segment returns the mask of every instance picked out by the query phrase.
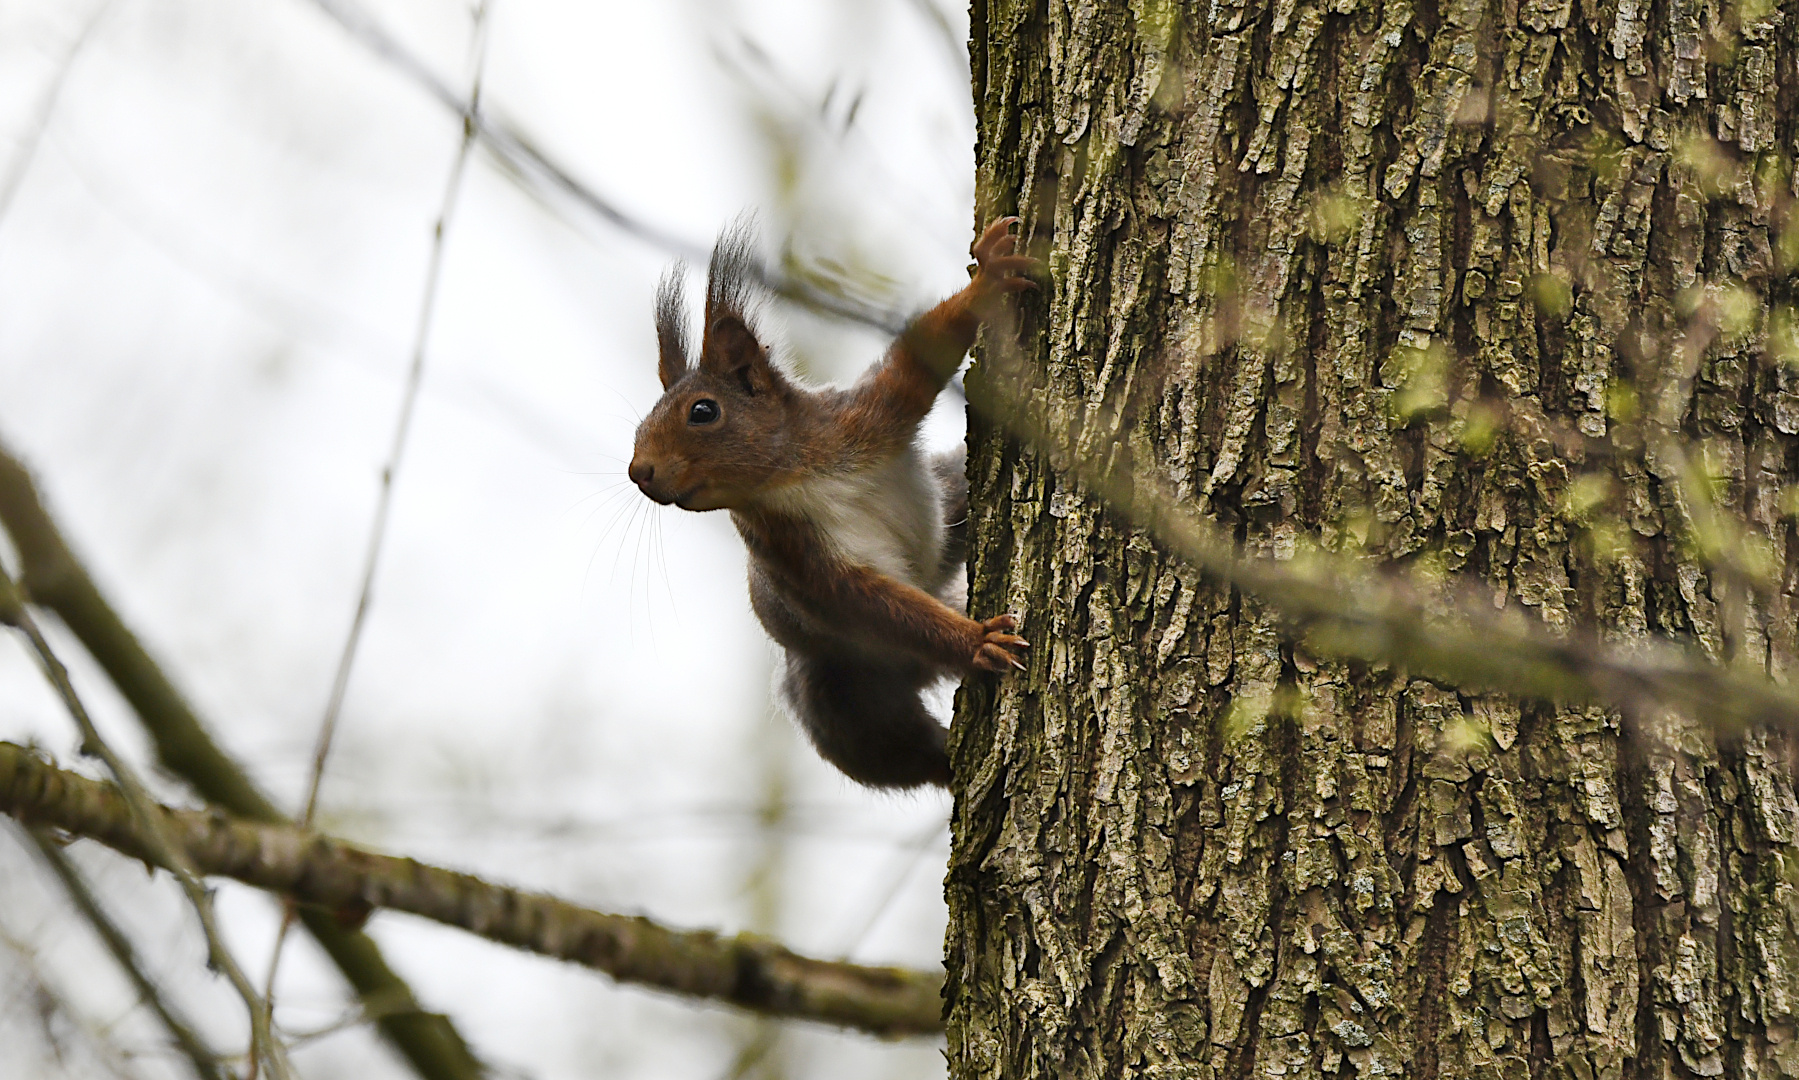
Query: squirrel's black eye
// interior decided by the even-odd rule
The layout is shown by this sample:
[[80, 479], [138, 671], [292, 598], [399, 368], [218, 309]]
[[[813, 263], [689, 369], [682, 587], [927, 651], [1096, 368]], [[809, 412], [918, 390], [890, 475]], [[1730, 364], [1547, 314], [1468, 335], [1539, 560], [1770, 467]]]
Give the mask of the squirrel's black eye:
[[718, 420], [721, 414], [719, 406], [714, 400], [702, 398], [694, 402], [690, 409], [689, 416], [689, 423], [693, 425], [701, 425], [710, 424]]

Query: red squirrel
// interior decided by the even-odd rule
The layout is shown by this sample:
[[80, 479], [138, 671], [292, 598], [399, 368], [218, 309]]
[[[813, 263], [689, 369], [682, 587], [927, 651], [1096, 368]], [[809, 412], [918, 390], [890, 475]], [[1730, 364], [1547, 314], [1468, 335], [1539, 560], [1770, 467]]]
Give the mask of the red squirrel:
[[944, 729], [925, 707], [920, 693], [938, 678], [1021, 667], [1019, 651], [1028, 647], [1012, 614], [977, 621], [964, 614], [967, 495], [963, 449], [927, 459], [917, 444], [917, 430], [983, 325], [999, 313], [1007, 295], [1035, 286], [1021, 274], [1037, 263], [1018, 253], [1010, 216], [993, 222], [971, 248], [976, 262], [969, 285], [912, 322], [877, 363], [850, 388], [800, 386], [772, 362], [751, 318], [759, 280], [747, 233], [727, 231], [711, 255], [699, 362], [690, 360], [679, 267], [663, 279], [655, 307], [663, 396], [637, 429], [629, 477], [649, 499], [693, 511], [728, 510], [749, 554], [749, 597], [758, 620], [786, 653], [782, 695], [821, 755], [853, 780], [878, 789], [950, 783]]

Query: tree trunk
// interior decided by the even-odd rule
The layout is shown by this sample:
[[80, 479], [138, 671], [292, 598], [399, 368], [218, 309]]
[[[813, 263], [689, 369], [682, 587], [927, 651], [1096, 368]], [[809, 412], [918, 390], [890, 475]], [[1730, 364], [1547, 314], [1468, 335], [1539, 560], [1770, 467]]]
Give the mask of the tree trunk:
[[1701, 717], [1642, 717], [1498, 697], [1309, 654], [1283, 636], [1277, 613], [1174, 562], [980, 410], [1022, 392], [1048, 429], [1164, 479], [1256, 554], [1285, 559], [1299, 544], [1467, 577], [1485, 602], [1562, 629], [1592, 621], [1615, 640], [1672, 633], [1724, 661], [1784, 672], [1794, 665], [1799, 558], [1790, 516], [1799, 466], [1799, 398], [1788, 281], [1799, 234], [1786, 228], [1799, 89], [1793, 22], [1770, 3], [1369, 0], [1108, 4], [974, 0], [972, 41], [981, 213], [1017, 210], [1053, 281], [1024, 311], [1025, 392], [983, 359], [971, 375], [972, 612], [1019, 611], [1034, 647], [1028, 673], [964, 690], [951, 743], [958, 794], [947, 893], [951, 1077], [1799, 1076], [1799, 852], [1788, 740], [1764, 733], [1717, 739]]

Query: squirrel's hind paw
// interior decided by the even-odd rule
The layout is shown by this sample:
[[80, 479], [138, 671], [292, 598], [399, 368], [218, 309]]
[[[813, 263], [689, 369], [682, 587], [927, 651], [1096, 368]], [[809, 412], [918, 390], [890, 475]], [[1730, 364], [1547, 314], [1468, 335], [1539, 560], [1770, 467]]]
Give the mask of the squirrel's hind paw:
[[1029, 649], [1029, 642], [1011, 631], [1016, 629], [1018, 624], [1016, 617], [1008, 614], [995, 617], [980, 623], [985, 634], [972, 659], [972, 665], [975, 669], [995, 672], [1003, 672], [1009, 669], [1025, 670], [1018, 650]]

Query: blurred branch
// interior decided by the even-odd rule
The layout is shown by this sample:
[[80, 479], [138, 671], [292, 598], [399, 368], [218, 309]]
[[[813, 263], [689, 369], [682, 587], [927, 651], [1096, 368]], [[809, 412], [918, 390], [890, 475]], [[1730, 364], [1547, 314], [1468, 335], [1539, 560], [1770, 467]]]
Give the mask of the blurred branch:
[[[472, 122], [465, 120], [462, 136], [450, 168], [430, 244], [426, 273], [416, 318], [411, 357], [386, 461], [379, 475], [379, 493], [366, 544], [359, 589], [315, 740], [300, 824], [309, 828], [315, 821], [320, 792], [370, 607], [391, 512], [395, 487], [423, 382], [427, 353], [445, 257], [449, 225], [458, 202], [476, 132]], [[478, 115], [486, 56], [488, 0], [478, 0], [472, 15], [471, 52], [474, 58], [469, 115]], [[283, 913], [268, 967], [264, 995], [272, 1001], [285, 943], [295, 917], [291, 908]]]
[[65, 52], [53, 77], [42, 97], [32, 123], [22, 139], [0, 182], [0, 220], [5, 217], [36, 156], [36, 152], [46, 132], [68, 78], [80, 54], [111, 7], [113, 0], [99, 0], [80, 30]]
[[619, 230], [683, 258], [704, 260], [706, 250], [639, 220], [617, 207], [613, 202], [581, 182], [507, 122], [489, 119], [374, 19], [366, 10], [348, 0], [309, 0], [357, 42], [400, 72], [473, 129], [483, 144], [504, 161], [524, 174], [560, 191]]
[[[710, 250], [635, 218], [581, 180], [514, 126], [483, 111], [477, 102], [466, 99], [352, 0], [309, 0], [366, 49], [399, 71], [461, 120], [513, 179], [562, 196], [619, 230], [676, 257], [701, 265], [707, 261]], [[880, 310], [830, 289], [816, 274], [801, 280], [758, 267], [764, 285], [777, 295], [815, 311], [898, 335], [909, 320], [899, 313]]]
[[[300, 824], [309, 827], [315, 819], [320, 789], [370, 605], [391, 511], [395, 482], [403, 459], [422, 384], [444, 261], [448, 228], [458, 201], [475, 132], [473, 121], [465, 121], [463, 134], [449, 172], [431, 240], [424, 284], [417, 314], [410, 361], [386, 461], [380, 473], [378, 498], [366, 545], [359, 590], [316, 739]], [[478, 0], [473, 16], [475, 67], [468, 116], [478, 115], [485, 58], [487, 0]]]
[[969, 45], [965, 39], [951, 23], [948, 17], [934, 0], [907, 0], [908, 4], [928, 26], [934, 38], [941, 46], [953, 67], [966, 79], [970, 71]]
[[891, 869], [886, 886], [878, 896], [876, 902], [838, 952], [847, 960], [858, 951], [891, 908], [935, 841], [940, 837], [947, 841], [950, 827], [947, 823], [935, 824], [890, 856]]
[[[109, 1032], [110, 1025], [100, 1025], [87, 1016], [55, 986], [42, 969], [39, 959], [31, 944], [0, 928], [0, 944], [13, 954], [13, 962], [0, 967], [0, 975], [17, 978], [34, 1000], [34, 1009], [42, 1029], [42, 1039], [60, 1067], [59, 1074], [68, 1075], [65, 1047], [55, 1030], [54, 1019], [59, 1016], [88, 1042], [96, 1056], [109, 1072], [122, 1080], [140, 1080], [140, 1075], [131, 1067], [132, 1055], [114, 1041]], [[14, 1044], [8, 1042], [7, 1050], [13, 1049]]]
[[[32, 602], [55, 612], [83, 644], [135, 710], [165, 768], [188, 782], [204, 799], [240, 817], [272, 823], [287, 819], [212, 739], [194, 711], [97, 588], [44, 507], [27, 469], [0, 443], [0, 519], [19, 553], [22, 583]], [[346, 929], [326, 912], [302, 909], [300, 918], [358, 993], [365, 1007], [378, 1015], [377, 1027], [421, 1076], [431, 1080], [478, 1080], [484, 1071], [447, 1017], [422, 1010], [405, 981], [390, 969], [373, 941], [358, 931]], [[409, 1009], [389, 1008], [395, 1000], [410, 1003]]]
[[84, 917], [136, 989], [143, 1003], [153, 1011], [191, 1065], [197, 1080], [232, 1080], [231, 1074], [220, 1063], [220, 1058], [178, 1014], [140, 964], [131, 941], [106, 913], [84, 879], [56, 841], [40, 830], [27, 829], [28, 834], [46, 863], [62, 884], [78, 912]]
[[[379, 907], [408, 912], [511, 946], [595, 968], [618, 979], [684, 995], [720, 1001], [761, 1013], [841, 1025], [889, 1037], [941, 1031], [941, 974], [822, 961], [802, 956], [754, 934], [726, 938], [710, 932], [672, 930], [644, 918], [595, 912], [549, 896], [492, 884], [479, 878], [406, 859], [375, 854], [322, 835], [293, 827], [236, 821], [221, 814], [159, 807], [165, 829], [197, 868], [329, 910], [357, 914]], [[129, 856], [161, 864], [159, 857], [115, 786], [58, 769], [24, 747], [0, 741], [0, 810], [30, 824], [51, 826], [97, 840]]]
[[97, 755], [111, 772], [149, 857], [172, 872], [195, 913], [208, 946], [208, 965], [224, 974], [243, 1001], [249, 1017], [251, 1059], [266, 1066], [274, 1080], [294, 1080], [284, 1047], [274, 1038], [268, 1002], [257, 992], [222, 936], [209, 893], [174, 838], [167, 832], [163, 818], [133, 769], [100, 734], [73, 685], [67, 671], [43, 635], [12, 578], [0, 568], [0, 624], [12, 626], [26, 637], [43, 671], [81, 733], [83, 752]]
[[1756, 671], [1713, 663], [1696, 649], [1665, 638], [1611, 645], [1586, 626], [1559, 637], [1518, 611], [1496, 612], [1453, 579], [1411, 579], [1402, 572], [1380, 572], [1361, 560], [1303, 545], [1290, 559], [1244, 556], [1231, 536], [1183, 501], [1174, 487], [1126, 459], [1129, 441], [1117, 427], [1117, 415], [1101, 408], [1069, 422], [1066, 430], [1053, 429], [1022, 377], [1028, 368], [1016, 349], [1017, 328], [996, 324], [987, 332], [988, 368], [970, 380], [970, 404], [1008, 435], [1028, 445], [1130, 526], [1140, 529], [1177, 558], [1268, 603], [1315, 655], [1396, 665], [1464, 689], [1487, 689], [1540, 700], [1599, 702], [1640, 718], [1675, 709], [1724, 733], [1763, 723], [1799, 733], [1799, 694]]

